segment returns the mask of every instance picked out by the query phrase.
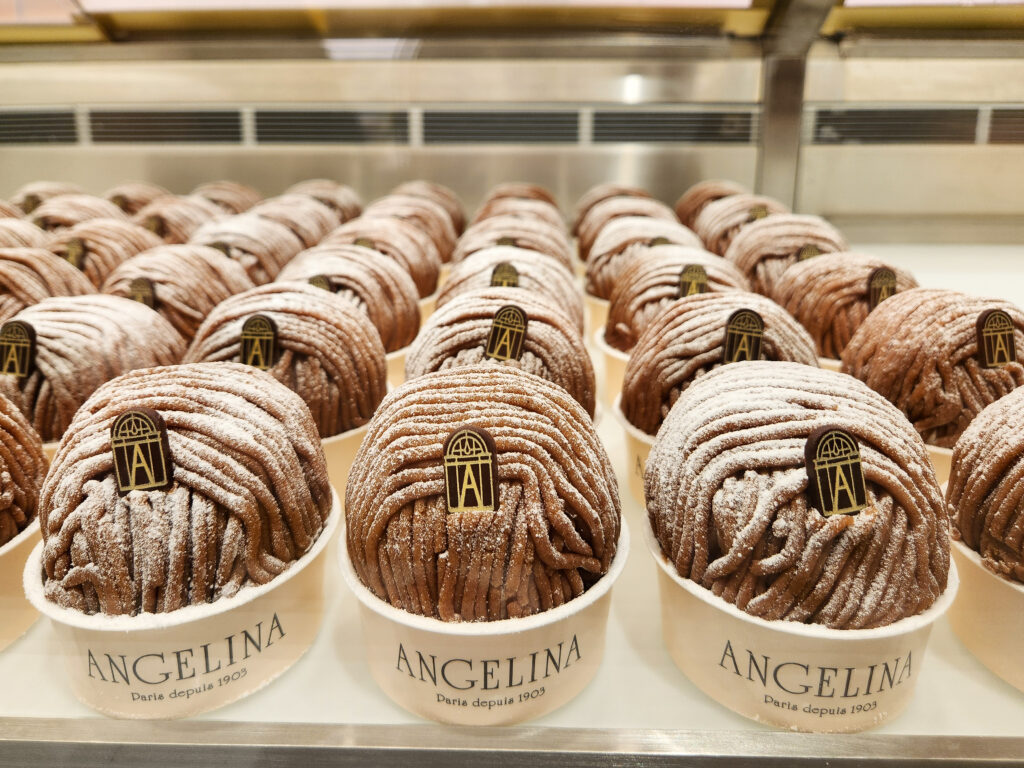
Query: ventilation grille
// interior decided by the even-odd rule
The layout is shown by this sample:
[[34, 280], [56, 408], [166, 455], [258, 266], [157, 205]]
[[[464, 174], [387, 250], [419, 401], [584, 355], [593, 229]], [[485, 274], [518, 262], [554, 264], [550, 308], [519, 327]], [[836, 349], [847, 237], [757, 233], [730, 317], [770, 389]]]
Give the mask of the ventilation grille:
[[574, 111], [426, 111], [423, 116], [424, 143], [577, 143], [579, 127], [578, 112]]
[[242, 139], [241, 118], [237, 110], [210, 111], [206, 110], [184, 111], [118, 111], [94, 110], [90, 113], [92, 140], [96, 143], [152, 143], [156, 142], [203, 143], [240, 143]]
[[0, 113], [0, 144], [47, 143], [77, 143], [77, 134], [74, 112], [70, 111], [8, 111]]
[[257, 141], [261, 143], [407, 143], [409, 139], [408, 114], [402, 111], [339, 111], [258, 110], [255, 115]]
[[674, 112], [596, 111], [593, 118], [593, 141], [604, 143], [612, 142], [699, 143], [750, 143], [756, 139], [754, 114], [750, 112]]
[[824, 144], [975, 143], [978, 111], [974, 109], [850, 109], [846, 110], [817, 110], [814, 117], [813, 130], [813, 144]]
[[997, 109], [992, 111], [989, 136], [989, 142], [999, 144], [1017, 144], [1024, 143], [1024, 109]]

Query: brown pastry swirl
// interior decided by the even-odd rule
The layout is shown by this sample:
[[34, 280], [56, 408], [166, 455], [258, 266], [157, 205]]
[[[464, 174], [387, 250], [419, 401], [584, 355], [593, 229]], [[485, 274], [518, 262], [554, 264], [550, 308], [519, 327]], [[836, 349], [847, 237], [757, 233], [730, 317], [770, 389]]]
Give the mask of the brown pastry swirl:
[[21, 219], [24, 215], [23, 211], [12, 204], [0, 199], [0, 221], [8, 219]]
[[90, 220], [101, 219], [126, 220], [125, 214], [110, 201], [90, 195], [79, 194], [75, 195], [63, 195], [47, 199], [32, 211], [31, 221], [43, 230], [50, 232], [58, 232]]
[[11, 203], [27, 215], [31, 213], [45, 201], [51, 198], [64, 195], [78, 195], [85, 194], [84, 190], [77, 185], [69, 182], [39, 181], [28, 183], [17, 189], [10, 199]]
[[393, 352], [410, 344], [417, 335], [420, 323], [419, 295], [414, 282], [407, 272], [395, 261], [381, 257], [380, 253], [365, 247], [353, 245], [324, 245], [301, 252], [278, 276], [278, 282], [296, 281], [308, 283], [311, 278], [322, 276], [328, 281], [335, 295], [352, 303], [367, 314], [379, 333], [386, 352]]
[[104, 192], [102, 196], [114, 204], [129, 216], [133, 216], [143, 208], [159, 198], [171, 195], [168, 190], [158, 185], [147, 182], [128, 182], [116, 186]]
[[[648, 516], [662, 552], [682, 577], [690, 579], [747, 613], [760, 618], [818, 624], [841, 630], [884, 626], [926, 610], [945, 591], [949, 566], [948, 520], [924, 443], [896, 409], [862, 384], [844, 375], [794, 363], [759, 361], [727, 364], [695, 381], [681, 396], [664, 422], [648, 460], [645, 480]], [[835, 426], [849, 433], [859, 445], [868, 505], [858, 513], [824, 516], [808, 499], [804, 447], [813, 430]]]
[[176, 244], [162, 245], [142, 253], [119, 266], [108, 278], [101, 288], [103, 293], [138, 300], [135, 281], [142, 279], [148, 282], [153, 294], [153, 308], [165, 318], [187, 342], [191, 341], [200, 325], [213, 308], [231, 296], [255, 287], [242, 265], [219, 250], [201, 245]]
[[0, 395], [0, 548], [14, 538], [34, 520], [37, 514], [40, 491], [47, 469], [47, 462], [39, 436], [14, 403]]
[[[266, 584], [306, 553], [320, 536], [330, 512], [331, 494], [323, 451], [307, 408], [296, 395], [262, 372], [246, 366], [226, 363], [185, 365], [136, 371], [120, 377], [100, 388], [78, 412], [42, 489], [41, 503], [45, 597], [58, 605], [90, 614], [126, 615], [161, 613], [231, 597], [243, 587]], [[110, 433], [114, 418], [133, 407], [157, 410], [166, 424], [173, 466], [172, 485], [165, 491], [131, 491], [119, 496], [114, 472]]]
[[218, 206], [230, 215], [240, 214], [250, 209], [262, 200], [262, 195], [254, 188], [232, 181], [221, 180], [200, 184], [189, 194], [204, 198]]
[[1013, 334], [1019, 359], [1024, 350], [1024, 312], [1009, 302], [944, 290], [912, 289], [887, 298], [865, 319], [842, 352], [842, 370], [858, 378], [898, 407], [914, 425], [926, 443], [951, 449], [968, 425], [986, 406], [1024, 384], [1024, 365], [1016, 361], [999, 368], [984, 368], [978, 358], [977, 321], [980, 314], [988, 309], [1000, 309], [1008, 313], [1014, 326]]
[[586, 292], [599, 298], [608, 299], [624, 268], [633, 257], [644, 252], [656, 242], [660, 244], [674, 244], [703, 250], [703, 243], [692, 231], [677, 222], [643, 216], [627, 216], [614, 219], [603, 228], [593, 244], [590, 257], [586, 263]]
[[573, 275], [562, 264], [539, 252], [512, 246], [496, 246], [477, 251], [454, 265], [448, 279], [440, 290], [436, 305], [438, 309], [466, 293], [490, 288], [494, 269], [500, 264], [509, 264], [517, 270], [520, 290], [545, 296], [569, 314], [581, 336], [584, 328], [583, 303]]
[[[406, 378], [412, 379], [437, 370], [481, 363], [519, 368], [553, 382], [564, 388], [593, 416], [595, 405], [595, 380], [592, 364], [576, 326], [562, 308], [543, 295], [525, 292], [517, 288], [496, 287], [466, 293], [436, 310], [424, 325], [409, 351], [406, 360]], [[502, 361], [487, 358], [484, 353], [495, 314], [506, 305], [515, 305], [525, 312], [528, 323], [521, 359]]]
[[428, 198], [444, 207], [450, 218], [456, 233], [461, 234], [465, 228], [466, 223], [464, 211], [460, 200], [453, 190], [438, 183], [422, 180], [415, 180], [402, 183], [392, 190], [392, 194], [401, 195], [410, 195]]
[[413, 279], [421, 299], [436, 292], [441, 263], [440, 257], [435, 246], [428, 236], [411, 223], [398, 218], [380, 216], [371, 218], [363, 217], [347, 222], [333, 231], [322, 241], [321, 245], [350, 245], [357, 244], [372, 248], [396, 262], [406, 270]]
[[133, 218], [134, 222], [153, 232], [167, 244], [178, 244], [188, 242], [192, 236], [204, 223], [222, 218], [226, 215], [223, 209], [203, 197], [195, 196], [163, 196], [155, 200], [138, 211]]
[[342, 222], [336, 211], [313, 197], [301, 194], [287, 194], [277, 197], [265, 199], [250, 210], [253, 214], [273, 221], [286, 227], [300, 240], [305, 248], [310, 248], [316, 245]]
[[472, 223], [476, 223], [497, 216], [509, 216], [543, 221], [553, 228], [564, 231], [565, 223], [559, 209], [553, 205], [544, 201], [531, 199], [500, 197], [488, 201], [478, 210]]
[[81, 272], [66, 261], [41, 248], [0, 248], [0, 323], [5, 322], [24, 309], [52, 296], [85, 295], [94, 292], [95, 288]]
[[773, 286], [789, 266], [821, 253], [831, 253], [849, 250], [843, 234], [822, 218], [815, 216], [788, 214], [776, 214], [743, 226], [736, 234], [725, 253], [725, 257], [734, 264], [746, 275], [754, 290], [765, 295], [772, 295]]
[[685, 267], [695, 265], [703, 267], [708, 275], [708, 292], [749, 291], [749, 285], [741, 273], [728, 262], [703, 250], [668, 244], [650, 247], [630, 261], [623, 271], [609, 298], [609, 311], [605, 332], [605, 343], [622, 351], [629, 352], [649, 323], [679, 297], [680, 275]]
[[285, 226], [269, 219], [249, 213], [209, 222], [200, 227], [192, 236], [190, 243], [214, 247], [240, 262], [254, 283], [258, 285], [273, 281], [283, 267], [303, 249], [302, 241]]
[[963, 432], [953, 448], [951, 472], [946, 491], [946, 499], [953, 525], [953, 535], [981, 555], [984, 565], [999, 576], [1024, 584], [1024, 540], [1020, 535], [1024, 522], [1024, 503], [1022, 497], [1024, 466], [1024, 440], [1020, 428], [1020, 416], [1024, 402], [1024, 389], [1016, 389], [983, 409]]
[[[605, 451], [587, 415], [561, 387], [512, 367], [472, 366], [435, 372], [404, 384], [385, 398], [354, 461], [346, 492], [346, 532], [348, 552], [359, 579], [380, 598], [403, 610], [448, 621], [488, 621], [527, 616], [556, 607], [578, 596], [607, 572], [616, 550], [620, 528], [620, 506], [615, 476]], [[448, 512], [445, 503], [443, 446], [449, 435], [463, 426], [482, 428], [493, 437], [496, 450], [497, 511]]]
[[646, 327], [633, 348], [626, 366], [621, 398], [621, 411], [628, 421], [644, 432], [654, 435], [679, 397], [693, 382], [723, 364], [724, 343], [729, 317], [743, 308], [758, 312], [764, 323], [759, 360], [786, 361], [817, 367], [817, 358], [812, 340], [806, 330], [777, 304], [758, 294], [741, 291], [727, 293], [709, 293], [692, 295], [671, 303]]
[[549, 190], [542, 186], [534, 183], [513, 181], [501, 183], [493, 187], [488, 191], [483, 204], [502, 198], [523, 199], [530, 199], [545, 202], [557, 208], [557, 202], [554, 196]]
[[334, 210], [343, 222], [356, 218], [362, 213], [362, 202], [358, 194], [351, 187], [326, 179], [310, 179], [293, 185], [286, 190], [284, 194], [302, 194], [310, 196]]
[[593, 206], [580, 223], [578, 235], [578, 254], [580, 259], [585, 262], [591, 257], [593, 245], [604, 228], [615, 219], [623, 217], [647, 217], [672, 222], [678, 222], [673, 210], [660, 201], [645, 197], [630, 197], [620, 196], [605, 200]]
[[299, 395], [308, 406], [320, 435], [326, 438], [366, 424], [386, 392], [386, 369], [385, 354], [379, 335], [367, 315], [352, 305], [328, 292], [305, 283], [272, 283], [233, 296], [217, 306], [198, 330], [184, 358], [185, 362], [232, 362], [240, 360], [243, 324], [253, 315], [260, 314], [271, 319], [276, 327], [277, 361], [267, 372]]
[[647, 190], [637, 187], [611, 182], [596, 185], [587, 190], [579, 199], [573, 214], [571, 231], [573, 235], [578, 235], [581, 223], [590, 209], [599, 203], [611, 198], [617, 197], [650, 198], [650, 194]]
[[380, 216], [396, 218], [409, 222], [426, 234], [434, 245], [443, 263], [449, 262], [458, 237], [451, 219], [445, 208], [431, 199], [420, 196], [391, 194], [372, 202], [365, 210], [363, 215], [366, 219]]
[[553, 227], [543, 221], [526, 219], [514, 216], [503, 215], [489, 218], [468, 227], [459, 240], [452, 257], [452, 262], [457, 263], [479, 250], [500, 245], [508, 245], [545, 254], [555, 259], [571, 273], [573, 269], [572, 246], [563, 229]]
[[80, 406], [102, 384], [130, 370], [179, 363], [185, 350], [185, 342], [163, 317], [140, 303], [114, 296], [93, 294], [86, 296], [56, 297], [46, 299], [18, 313], [14, 318], [32, 325], [36, 334], [34, 370], [25, 378], [0, 374], [0, 394], [9, 398], [19, 407], [45, 442], [60, 439]]
[[746, 194], [734, 194], [706, 204], [694, 221], [692, 228], [704, 242], [708, 250], [719, 255], [725, 255], [733, 239], [741, 229], [753, 222], [770, 215], [789, 213], [784, 205], [770, 197]]
[[804, 326], [813, 337], [819, 356], [837, 359], [870, 311], [869, 281], [874, 270], [884, 268], [891, 269], [896, 278], [896, 291], [900, 292], [919, 286], [910, 273], [874, 257], [856, 253], [840, 252], [823, 254], [794, 264], [787, 268], [773, 284], [772, 290], [773, 298]]
[[48, 250], [78, 267], [94, 286], [98, 289], [116, 268], [129, 259], [142, 252], [161, 245], [162, 241], [153, 233], [127, 220], [99, 218], [87, 221], [56, 233], [47, 244]]
[[706, 180], [697, 183], [688, 188], [676, 202], [673, 207], [680, 222], [692, 229], [698, 216], [707, 205], [728, 196], [739, 194], [749, 194], [748, 190], [738, 183], [726, 180]]
[[0, 218], [0, 248], [43, 248], [48, 239], [48, 234], [31, 222], [18, 218]]

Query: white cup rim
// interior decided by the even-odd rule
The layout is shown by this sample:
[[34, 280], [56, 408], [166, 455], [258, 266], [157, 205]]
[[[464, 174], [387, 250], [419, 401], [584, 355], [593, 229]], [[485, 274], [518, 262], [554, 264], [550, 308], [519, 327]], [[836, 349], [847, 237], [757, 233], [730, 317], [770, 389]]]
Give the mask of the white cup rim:
[[26, 527], [10, 540], [0, 547], [0, 559], [16, 549], [22, 543], [29, 538], [35, 533], [39, 531], [39, 516], [37, 513], [33, 520]]
[[345, 582], [363, 606], [384, 618], [412, 629], [450, 636], [495, 636], [525, 632], [556, 623], [589, 607], [609, 592], [623, 570], [629, 554], [630, 538], [625, 518], [620, 518], [620, 532], [616, 552], [606, 574], [581, 595], [560, 606], [527, 617], [475, 622], [447, 622], [436, 618], [411, 613], [396, 607], [380, 598], [362, 583], [355, 571], [348, 554], [347, 539], [343, 538], [338, 548], [340, 565]]
[[974, 565], [983, 570], [986, 574], [999, 583], [1008, 587], [1019, 594], [1024, 598], [1024, 584], [1005, 578], [993, 572], [985, 566], [980, 554], [965, 544], [960, 540], [951, 540], [951, 546], [955, 547], [962, 556]]
[[27, 599], [41, 614], [62, 625], [97, 632], [116, 632], [161, 630], [202, 620], [225, 613], [255, 600], [279, 588], [297, 576], [323, 552], [334, 535], [341, 521], [341, 506], [339, 496], [332, 491], [332, 507], [325, 526], [311, 548], [300, 558], [266, 584], [244, 587], [231, 597], [199, 605], [191, 605], [166, 613], [148, 613], [131, 616], [127, 615], [110, 616], [102, 614], [86, 614], [54, 604], [45, 597], [41, 577], [43, 540], [37, 544], [27, 560], [23, 574], [23, 583]]
[[959, 586], [959, 579], [955, 563], [951, 557], [946, 588], [930, 607], [920, 614], [904, 618], [885, 626], [867, 629], [835, 629], [816, 624], [806, 624], [782, 620], [770, 621], [748, 614], [694, 581], [680, 576], [674, 567], [665, 557], [651, 527], [649, 517], [645, 517], [643, 525], [644, 539], [650, 553], [660, 569], [677, 585], [703, 602], [735, 619], [762, 629], [796, 636], [818, 638], [834, 641], [856, 641], [884, 639], [903, 635], [930, 625], [944, 615], [953, 602]]
[[594, 331], [593, 338], [595, 344], [603, 353], [620, 359], [624, 361], [628, 361], [630, 354], [610, 346], [605, 340], [605, 327], [600, 327]]
[[651, 446], [655, 444], [657, 436], [653, 436], [639, 429], [628, 420], [622, 412], [621, 407], [622, 394], [620, 392], [614, 399], [612, 407], [613, 413], [625, 431], [631, 436]]

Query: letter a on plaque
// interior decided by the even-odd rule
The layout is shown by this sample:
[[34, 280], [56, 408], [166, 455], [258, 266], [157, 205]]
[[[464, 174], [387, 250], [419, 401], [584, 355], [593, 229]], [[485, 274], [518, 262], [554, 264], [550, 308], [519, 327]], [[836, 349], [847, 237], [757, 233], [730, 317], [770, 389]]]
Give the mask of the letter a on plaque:
[[684, 267], [680, 274], [678, 298], [683, 298], [687, 296], [705, 293], [709, 292], [709, 282], [706, 270], [703, 266], [691, 264]]
[[149, 279], [143, 277], [139, 277], [132, 280], [129, 287], [130, 298], [135, 301], [142, 303], [151, 308], [156, 309], [156, 292], [155, 287]]
[[992, 309], [981, 313], [976, 324], [979, 363], [985, 368], [999, 368], [1016, 361], [1015, 336], [1015, 328], [1012, 319], [1008, 313], [999, 309]]
[[750, 309], [740, 309], [731, 314], [728, 319], [723, 347], [723, 363], [731, 363], [735, 362], [760, 359], [764, 324], [763, 320], [759, 314]]
[[854, 514], [868, 506], [865, 480], [858, 443], [850, 433], [835, 427], [821, 427], [812, 432], [805, 445], [805, 464], [808, 477], [808, 501], [825, 516], [840, 514]]
[[512, 264], [505, 262], [498, 263], [492, 272], [490, 284], [493, 287], [519, 287], [519, 275], [517, 270]]
[[520, 360], [523, 351], [527, 327], [527, 318], [525, 312], [517, 306], [507, 305], [498, 310], [495, 314], [485, 348], [485, 357], [498, 360]]
[[27, 322], [16, 320], [11, 320], [0, 326], [0, 374], [11, 375], [21, 379], [30, 375], [35, 367], [36, 337], [35, 329]]
[[882, 267], [873, 270], [869, 275], [868, 282], [869, 311], [873, 311], [881, 302], [895, 294], [897, 285], [896, 276], [893, 270], [886, 267]]
[[173, 479], [173, 469], [166, 425], [161, 415], [154, 410], [146, 408], [136, 408], [124, 412], [115, 418], [111, 426], [111, 444], [118, 493], [122, 495], [134, 490], [146, 491], [165, 490], [171, 486]]
[[240, 351], [240, 362], [264, 370], [272, 368], [276, 361], [277, 341], [277, 329], [273, 320], [265, 315], [258, 314], [248, 317], [242, 327]]
[[496, 446], [491, 434], [477, 427], [464, 427], [456, 430], [448, 436], [443, 446], [446, 504], [449, 514], [473, 511], [496, 511], [498, 502], [497, 482]]
[[86, 243], [80, 238], [75, 237], [68, 241], [65, 250], [65, 259], [73, 266], [77, 269], [82, 270], [87, 252]]

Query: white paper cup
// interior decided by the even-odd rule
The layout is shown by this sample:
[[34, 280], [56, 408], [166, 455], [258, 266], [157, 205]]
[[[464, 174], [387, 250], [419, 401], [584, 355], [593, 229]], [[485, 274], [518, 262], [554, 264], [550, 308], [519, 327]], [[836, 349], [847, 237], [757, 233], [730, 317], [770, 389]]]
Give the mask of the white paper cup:
[[606, 325], [610, 302], [585, 292], [584, 291], [585, 314], [586, 318], [585, 331], [588, 337], [594, 337], [598, 330], [603, 328]]
[[601, 399], [607, 406], [612, 406], [616, 398], [620, 393], [622, 388], [626, 366], [629, 358], [628, 354], [610, 346], [604, 340], [604, 327], [600, 327], [593, 337], [595, 345], [602, 352], [604, 363], [604, 385], [601, 391]]
[[1021, 640], [1024, 635], [1024, 585], [1000, 577], [985, 567], [979, 555], [961, 542], [953, 541], [951, 552], [961, 577], [961, 590], [949, 612], [949, 621], [955, 633], [969, 650], [990, 670], [1009, 684], [1024, 692], [1024, 663], [1021, 658]]
[[405, 362], [407, 353], [409, 346], [407, 346], [386, 354], [387, 374], [387, 382], [390, 387], [397, 387], [405, 382]]
[[0, 548], [0, 652], [22, 636], [38, 617], [38, 613], [25, 596], [21, 581], [21, 575], [24, 571], [26, 562], [40, 538], [38, 517], [16, 536]]
[[368, 423], [360, 427], [321, 440], [326, 460], [329, 479], [337, 495], [343, 499], [349, 473], [356, 454], [369, 427]]
[[649, 524], [644, 529], [646, 543], [657, 564], [664, 641], [675, 664], [702, 691], [723, 706], [754, 720], [793, 730], [820, 732], [855, 732], [874, 727], [900, 714], [910, 701], [918, 679], [932, 625], [950, 607], [958, 587], [956, 567], [951, 563], [947, 589], [926, 612], [878, 629], [839, 630], [787, 621], [770, 622], [747, 614], [691, 580], [681, 578], [663, 554]]
[[621, 392], [615, 399], [613, 406], [613, 412], [616, 418], [621, 425], [625, 434], [628, 480], [629, 490], [643, 511], [646, 504], [644, 480], [647, 460], [656, 438], [644, 432], [636, 427], [626, 419], [621, 409]]
[[938, 484], [943, 487], [948, 481], [951, 471], [952, 449], [925, 444], [933, 466]]
[[818, 357], [818, 363], [819, 367], [825, 370], [836, 372], [840, 372], [841, 366], [841, 360], [824, 357]]
[[24, 587], [30, 602], [51, 621], [62, 646], [69, 684], [76, 697], [86, 705], [109, 716], [133, 719], [166, 719], [188, 717], [233, 703], [265, 686], [289, 668], [310, 647], [320, 629], [323, 614], [325, 553], [341, 519], [340, 504], [336, 494], [327, 526], [310, 551], [265, 586], [244, 588], [235, 596], [204, 605], [190, 606], [169, 613], [134, 616], [89, 615], [54, 605], [44, 597], [41, 576], [42, 541], [34, 548], [24, 570]]
[[435, 311], [440, 288], [438, 288], [435, 292], [423, 298], [419, 299], [419, 304], [421, 323], [421, 328]]
[[607, 574], [581, 596], [555, 609], [524, 618], [472, 623], [449, 622], [405, 612], [380, 599], [363, 585], [353, 569], [344, 540], [340, 544], [340, 562], [345, 581], [359, 600], [362, 630], [370, 671], [380, 687], [393, 701], [414, 714], [434, 721], [463, 725], [498, 725], [518, 723], [544, 715], [572, 700], [594, 678], [603, 657], [611, 590], [628, 557], [629, 533], [623, 521], [616, 554]]
[[42, 444], [43, 452], [46, 457], [48, 462], [52, 462], [60, 444], [60, 440], [55, 440], [57, 441], [47, 442]]

